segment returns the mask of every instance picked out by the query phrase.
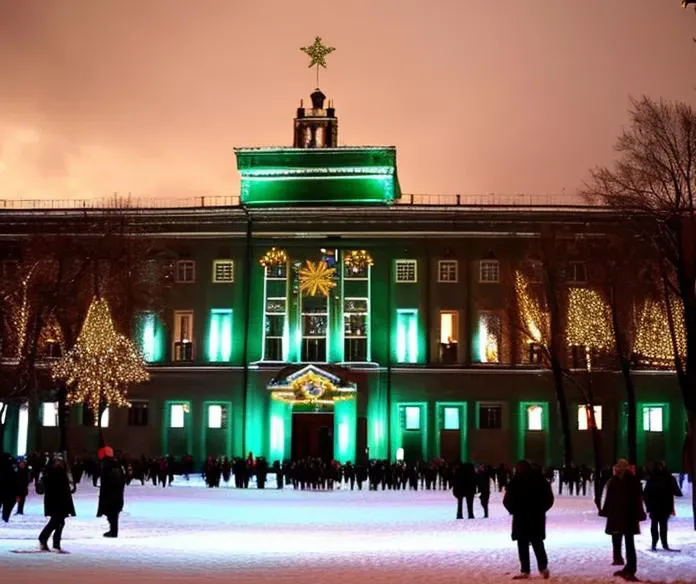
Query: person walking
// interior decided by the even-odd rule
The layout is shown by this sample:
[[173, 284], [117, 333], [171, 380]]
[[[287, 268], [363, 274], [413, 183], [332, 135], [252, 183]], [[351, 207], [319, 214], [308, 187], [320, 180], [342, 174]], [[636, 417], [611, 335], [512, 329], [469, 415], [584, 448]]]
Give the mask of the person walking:
[[109, 523], [109, 530], [102, 535], [107, 538], [117, 538], [119, 530], [119, 516], [124, 506], [125, 476], [120, 464], [114, 458], [113, 449], [107, 445], [100, 449], [98, 454], [101, 463], [100, 474], [101, 479], [97, 513], [97, 517], [106, 516]]
[[[624, 567], [613, 574], [628, 581], [636, 581], [637, 560], [634, 537], [640, 533], [640, 522], [647, 518], [643, 507], [642, 490], [641, 483], [632, 471], [628, 461], [620, 458], [614, 466], [612, 478], [607, 482], [604, 502], [599, 514], [606, 519], [605, 533], [612, 537], [613, 560], [612, 565], [621, 565]], [[622, 541], [625, 542], [626, 559], [622, 558]]]
[[38, 537], [41, 551], [49, 551], [48, 540], [52, 535], [52, 546], [54, 550], [61, 552], [61, 540], [66, 518], [76, 516], [72, 495], [75, 491], [70, 478], [66, 463], [61, 455], [55, 455], [52, 460], [46, 466], [41, 481], [44, 491], [44, 515], [50, 519]]
[[512, 516], [512, 539], [517, 542], [520, 565], [520, 574], [513, 578], [514, 580], [529, 579], [531, 570], [529, 548], [531, 544], [536, 558], [538, 570], [544, 579], [549, 579], [548, 559], [545, 548], [544, 542], [546, 535], [546, 514], [554, 504], [554, 497], [550, 484], [544, 477], [541, 471], [534, 469], [528, 461], [519, 461], [515, 468], [515, 473], [506, 488], [503, 500], [503, 505]]
[[674, 497], [681, 497], [682, 493], [676, 480], [662, 462], [656, 462], [645, 485], [644, 498], [646, 510], [650, 517], [651, 521], [652, 551], [656, 551], [658, 539], [665, 551], [676, 551], [668, 546], [668, 519], [675, 514]]

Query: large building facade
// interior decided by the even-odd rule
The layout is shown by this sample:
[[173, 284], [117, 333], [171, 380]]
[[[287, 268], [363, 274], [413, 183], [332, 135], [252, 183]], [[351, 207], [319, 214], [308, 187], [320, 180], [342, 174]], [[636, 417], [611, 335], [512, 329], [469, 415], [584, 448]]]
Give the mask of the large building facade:
[[[556, 232], [569, 241], [616, 232], [621, 218], [601, 208], [545, 205], [472, 205], [460, 197], [416, 197], [400, 194], [394, 147], [339, 147], [337, 114], [318, 90], [311, 96], [312, 108], [298, 108], [292, 148], [243, 148], [235, 151], [241, 177], [240, 200], [222, 206], [203, 201], [199, 207], [132, 209], [125, 211], [132, 232], [155, 239], [172, 254], [174, 283], [162, 310], [139, 314], [136, 340], [150, 368], [151, 380], [130, 390], [130, 409], [107, 409], [101, 420], [106, 439], [117, 449], [135, 455], [245, 456], [249, 451], [273, 461], [314, 455], [338, 460], [464, 458], [495, 464], [525, 457], [549, 465], [562, 461], [562, 438], [552, 374], [513, 320], [514, 273], [529, 261], [541, 233]], [[644, 368], [632, 372], [638, 399], [638, 440], [640, 461], [660, 459], [679, 469], [686, 420], [674, 372]], [[626, 400], [622, 376], [611, 367], [582, 369], [569, 349], [567, 365], [581, 384], [592, 383], [603, 453], [607, 461], [626, 452]], [[39, 409], [13, 403], [5, 415], [5, 446], [15, 453], [58, 447], [58, 406], [49, 391]], [[53, 233], [105, 210], [65, 209], [0, 211], [4, 265], [16, 261], [7, 255], [32, 232]], [[591, 438], [582, 393], [566, 385], [576, 462], [592, 461]], [[70, 416], [68, 432], [72, 450], [79, 455], [93, 452], [97, 431], [78, 405]], [[569, 244], [564, 260], [566, 281], [578, 288], [593, 286], [593, 266]]]

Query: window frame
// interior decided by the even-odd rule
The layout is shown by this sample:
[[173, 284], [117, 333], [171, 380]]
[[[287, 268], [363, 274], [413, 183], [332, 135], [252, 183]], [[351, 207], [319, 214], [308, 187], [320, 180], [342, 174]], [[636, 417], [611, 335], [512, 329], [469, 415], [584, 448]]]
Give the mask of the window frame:
[[[588, 278], [587, 262], [581, 261], [569, 261], [568, 264], [568, 275], [567, 282], [570, 284], [587, 284]], [[577, 275], [579, 266], [582, 266], [582, 274], [585, 278], [578, 278]]]
[[[461, 430], [461, 408], [458, 406], [443, 406], [442, 413], [442, 430]], [[456, 427], [448, 427], [447, 421], [448, 417], [448, 412], [456, 412]]]
[[[445, 259], [441, 260], [438, 260], [437, 267], [437, 282], [447, 284], [454, 284], [458, 283], [458, 266], [459, 262], [455, 259]], [[447, 272], [447, 267], [453, 267], [453, 279], [443, 278], [443, 267]]]
[[[586, 410], [588, 404], [578, 404], [577, 429], [582, 432], [591, 430]], [[602, 431], [603, 421], [603, 410], [601, 404], [596, 404], [593, 406], [596, 425], [598, 431]]]
[[[127, 423], [128, 427], [145, 427], [149, 426], [149, 413], [150, 405], [148, 400], [134, 399], [136, 400], [131, 400], [131, 406], [128, 410], [128, 418]], [[133, 423], [135, 420], [135, 415], [131, 413], [136, 411], [144, 411], [147, 413], [143, 417], [145, 418], [143, 423]]]
[[[644, 406], [642, 410], [642, 426], [643, 432], [655, 434], [665, 433], [665, 425], [664, 421], [665, 415], [665, 407], [661, 405], [650, 405], [648, 406]], [[652, 419], [649, 413], [656, 410], [660, 410], [660, 429], [656, 430], [652, 429]], [[646, 414], [648, 423], [646, 428]]]
[[[412, 405], [404, 405], [403, 408], [404, 415], [403, 430], [407, 432], [417, 432], [422, 430], [422, 409], [420, 406]], [[414, 410], [418, 412], [418, 421], [416, 427], [412, 427], [409, 423], [409, 412]]]
[[[169, 413], [169, 420], [168, 429], [186, 429], [186, 404], [182, 403], [174, 403], [169, 405], [170, 410]], [[181, 408], [181, 425], [174, 425], [174, 414], [175, 408]], [[177, 418], [179, 417], [177, 414]]]
[[[528, 432], [544, 432], [544, 406], [537, 404], [530, 404], [525, 407], [525, 430]], [[538, 427], [533, 427], [532, 420], [531, 416], [532, 410], [536, 410], [539, 409], [539, 422]]]
[[[394, 283], [399, 284], [418, 284], [418, 260], [414, 259], [394, 259]], [[399, 265], [409, 266], [413, 266], [413, 280], [403, 280], [399, 279]]]
[[[212, 284], [231, 284], [235, 283], [235, 260], [228, 258], [222, 258], [220, 259], [214, 259], [212, 266]], [[217, 271], [218, 266], [229, 266], [231, 277], [229, 280], [225, 279], [219, 279]]]
[[[175, 265], [174, 280], [176, 284], [194, 284], [196, 280], [196, 264], [195, 260], [187, 259], [181, 259], [176, 261]], [[184, 269], [184, 266], [191, 266], [191, 279], [180, 278], [180, 269]]]
[[[498, 402], [479, 402], [477, 405], [477, 417], [476, 421], [478, 430], [501, 430], [504, 428], [503, 421], [503, 404]], [[488, 421], [490, 421], [490, 417], [487, 417], [487, 423], [485, 428], [481, 423], [483, 409], [488, 410], [496, 409], [498, 412], [498, 427], [492, 427], [488, 425]]]
[[[495, 259], [483, 259], [479, 261], [479, 283], [484, 284], [496, 284], [500, 283], [500, 264], [499, 260]], [[486, 266], [495, 266], [496, 274], [496, 279], [490, 279], [484, 278], [484, 274], [486, 271]]]

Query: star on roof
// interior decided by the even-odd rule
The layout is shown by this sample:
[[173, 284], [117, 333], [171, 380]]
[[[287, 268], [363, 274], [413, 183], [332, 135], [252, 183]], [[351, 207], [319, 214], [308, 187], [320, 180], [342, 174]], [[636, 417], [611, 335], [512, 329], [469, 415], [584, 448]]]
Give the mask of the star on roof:
[[301, 48], [301, 50], [309, 56], [311, 60], [309, 67], [310, 68], [314, 66], [326, 68], [327, 67], [325, 57], [336, 49], [333, 47], [328, 47], [322, 44], [322, 38], [317, 36], [314, 42], [311, 46]]

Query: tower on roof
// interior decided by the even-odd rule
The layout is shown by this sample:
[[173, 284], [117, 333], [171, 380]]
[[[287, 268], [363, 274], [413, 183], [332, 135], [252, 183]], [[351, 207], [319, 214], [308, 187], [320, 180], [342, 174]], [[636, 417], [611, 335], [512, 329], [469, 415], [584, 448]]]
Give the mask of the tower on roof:
[[305, 108], [302, 100], [294, 121], [294, 133], [293, 148], [333, 148], [338, 146], [338, 123], [332, 101], [328, 101], [328, 107], [325, 107], [326, 96], [319, 88], [310, 95], [312, 108]]

